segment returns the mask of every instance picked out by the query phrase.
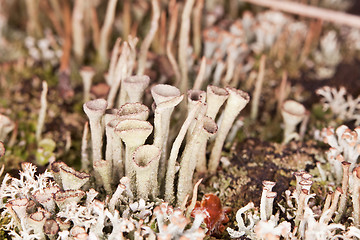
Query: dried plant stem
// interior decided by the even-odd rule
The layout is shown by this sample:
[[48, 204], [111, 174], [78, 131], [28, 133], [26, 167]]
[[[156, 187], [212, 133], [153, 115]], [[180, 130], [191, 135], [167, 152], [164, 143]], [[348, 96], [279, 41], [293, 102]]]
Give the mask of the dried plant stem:
[[74, 6], [72, 14], [72, 29], [73, 49], [75, 57], [80, 63], [83, 59], [85, 47], [84, 26], [83, 27], [84, 11], [84, 1], [82, 0], [76, 0], [74, 4]]
[[334, 193], [333, 192], [329, 192], [326, 197], [325, 202], [323, 209], [323, 213], [329, 209], [330, 207], [331, 201], [333, 197]]
[[239, 8], [240, 4], [242, 4], [241, 1], [229, 1], [229, 15], [231, 19], [236, 19], [238, 18]]
[[[10, 138], [7, 144], [8, 147], [10, 147], [14, 146], [15, 142], [16, 144], [17, 138], [17, 137], [19, 129], [19, 121], [17, 120], [14, 125], [15, 125]], [[1, 177], [1, 173], [0, 175]]]
[[36, 129], [36, 139], [38, 143], [41, 139], [41, 135], [43, 128], [45, 120], [47, 107], [47, 98], [48, 86], [45, 80], [44, 82], [43, 80], [42, 85], [43, 89], [41, 95], [41, 107], [39, 112], [39, 116]]
[[[129, 49], [128, 44], [127, 42], [124, 42], [122, 46], [121, 54], [115, 68], [113, 75], [109, 76], [110, 78], [111, 76], [111, 86], [110, 91], [108, 95], [108, 99], [107, 99], [109, 104], [108, 107], [111, 108], [114, 106], [116, 95], [119, 90], [119, 88], [121, 84], [122, 79], [126, 77], [127, 67], [127, 61], [129, 53]], [[124, 99], [121, 103], [124, 104], [126, 99], [126, 93], [124, 88], [121, 88], [121, 90], [119, 98]]]
[[[127, 42], [126, 41], [123, 45], [121, 56], [119, 61], [118, 65], [120, 68], [120, 72], [116, 72], [116, 74], [120, 76], [120, 79], [118, 83], [117, 90], [127, 75], [128, 69], [129, 69], [128, 64], [129, 62], [127, 61], [129, 56], [129, 47]], [[127, 93], [124, 87], [121, 87], [118, 99], [118, 105], [117, 107], [119, 108], [124, 104], [126, 103], [127, 95]], [[124, 61], [121, 65], [120, 62], [123, 54], [124, 56]], [[123, 52], [126, 50], [126, 52], [124, 54]]]
[[60, 62], [60, 71], [64, 71], [68, 70], [69, 66], [71, 47], [71, 37], [72, 33], [71, 28], [71, 20], [70, 7], [68, 1], [64, 1], [63, 11], [64, 23], [65, 34], [64, 36], [65, 38], [62, 50], [63, 53]]
[[226, 139], [226, 143], [232, 143], [241, 127], [244, 125], [244, 120], [243, 122], [244, 118], [243, 117], [239, 117], [235, 122], [232, 127]]
[[188, 88], [188, 71], [187, 54], [189, 45], [190, 29], [191, 12], [194, 4], [195, 0], [187, 0], [184, 7], [181, 19], [181, 25], [179, 39], [179, 44], [178, 57], [180, 69], [181, 76], [180, 87], [181, 92], [186, 92]]
[[193, 31], [193, 40], [194, 52], [195, 56], [199, 56], [201, 52], [201, 28], [202, 12], [204, 5], [204, 0], [198, 0], [194, 8], [192, 25]]
[[183, 213], [186, 209], [186, 206], [188, 202], [189, 196], [189, 194], [187, 194], [184, 200], [179, 207], [179, 208]]
[[131, 4], [130, 0], [123, 0], [122, 19], [123, 26], [122, 31], [122, 38], [125, 40], [127, 40], [129, 33], [130, 35], [131, 23], [131, 11], [130, 4]]
[[49, 0], [51, 7], [53, 10], [55, 15], [59, 22], [60, 23], [64, 22], [64, 18], [61, 10], [61, 5], [58, 3], [61, 3], [57, 0]]
[[287, 77], [287, 71], [284, 71], [282, 74], [282, 79], [279, 88], [278, 97], [277, 108], [277, 112], [280, 113], [281, 111], [281, 107], [283, 103], [286, 96]]
[[263, 84], [265, 71], [266, 55], [262, 55], [260, 60], [259, 71], [256, 82], [255, 87], [254, 94], [252, 102], [251, 111], [251, 119], [254, 120], [256, 119], [258, 115], [258, 111], [261, 93], [262, 87]]
[[62, 50], [63, 53], [60, 60], [59, 77], [59, 79], [58, 88], [61, 96], [65, 99], [72, 97], [74, 93], [70, 84], [70, 67], [69, 69], [72, 43], [71, 38], [72, 38], [71, 21], [71, 12], [68, 0], [64, 0], [63, 3], [63, 14], [65, 34], [64, 37], [64, 42]]
[[70, 150], [72, 142], [71, 138], [71, 134], [70, 131], [66, 131], [65, 135], [66, 135], [65, 149], [65, 153], [66, 153]]
[[311, 50], [311, 48], [314, 44], [314, 42], [318, 42], [317, 41], [320, 36], [322, 27], [322, 21], [320, 20], [316, 21], [314, 21], [310, 23], [310, 25], [305, 41], [304, 46], [301, 51], [300, 59], [300, 63], [302, 63], [305, 61], [309, 54]]
[[128, 43], [130, 51], [128, 58], [127, 65], [127, 69], [126, 76], [129, 77], [133, 75], [133, 72], [136, 61], [136, 57], [137, 53], [136, 46], [138, 42], [139, 39], [136, 37], [129, 37], [128, 39]]
[[100, 32], [99, 49], [98, 48], [99, 59], [101, 64], [105, 64], [107, 62], [108, 58], [108, 44], [115, 15], [116, 5], [118, 0], [109, 0], [108, 3], [104, 22]]
[[326, 9], [324, 9], [295, 2], [286, 1], [270, 0], [243, 0], [246, 2], [262, 6], [267, 7], [286, 12], [299, 15], [301, 16], [319, 19], [337, 24], [346, 25], [351, 27], [360, 28], [360, 17], [353, 15], [337, 11]]
[[38, 17], [39, 15], [38, 11], [39, 7], [39, 0], [25, 0], [26, 8], [29, 20], [27, 23], [27, 31], [29, 35], [34, 36], [41, 36], [41, 25], [40, 25]]
[[233, 48], [229, 48], [227, 57], [226, 66], [226, 72], [224, 77], [222, 81], [223, 81], [226, 86], [230, 85], [230, 81], [231, 81], [234, 75], [234, 73], [236, 66], [236, 59], [234, 54], [231, 54], [231, 52]]
[[133, 36], [137, 36], [137, 32], [139, 24], [140, 23], [137, 22], [133, 23], [133, 24], [131, 28], [130, 35]]
[[99, 25], [98, 18], [95, 6], [92, 5], [90, 8], [91, 14], [90, 12], [91, 21], [92, 35], [93, 41], [93, 45], [96, 50], [100, 49], [99, 48], [100, 34], [100, 29]]
[[207, 57], [203, 56], [201, 62], [199, 71], [196, 79], [194, 83], [193, 89], [196, 90], [200, 90], [203, 83], [205, 79], [206, 63], [206, 58]]
[[191, 213], [194, 209], [196, 204], [197, 199], [198, 187], [202, 181], [204, 179], [202, 178], [196, 182], [193, 189], [193, 193], [192, 197], [191, 202], [186, 211], [186, 217], [189, 218], [190, 218]]
[[172, 7], [169, 7], [170, 19], [169, 29], [167, 38], [166, 49], [166, 53], [175, 75], [175, 85], [179, 85], [181, 77], [179, 67], [175, 58], [172, 52], [172, 44], [174, 40], [176, 33], [177, 26], [178, 10], [179, 6], [175, 3]]
[[160, 31], [158, 33], [159, 38], [158, 39], [159, 42], [158, 53], [162, 55], [165, 54], [166, 50], [166, 42], [167, 40], [166, 35], [167, 37], [166, 32], [167, 18], [166, 13], [164, 10], [161, 15], [160, 22]]
[[56, 12], [54, 9], [54, 7], [51, 7], [47, 1], [41, 1], [41, 7], [43, 11], [47, 16], [50, 20], [53, 25], [56, 32], [59, 36], [63, 37], [64, 35], [64, 30], [62, 27], [62, 25], [59, 18], [56, 14]]
[[138, 62], [138, 66], [137, 75], [143, 75], [145, 70], [146, 60], [148, 51], [151, 44], [157, 31], [159, 26], [160, 12], [160, 7], [159, 0], [153, 0], [151, 1], [153, 13], [151, 22], [151, 26], [149, 31], [141, 45], [140, 50]]
[[108, 72], [108, 76], [107, 83], [111, 86], [114, 81], [114, 77], [117, 64], [117, 62], [119, 59], [119, 55], [121, 44], [121, 38], [117, 38], [112, 51], [110, 60]]
[[[129, 77], [133, 75], [133, 70], [135, 65], [136, 57], [136, 45], [138, 41], [138, 38], [134, 38], [129, 36], [127, 44], [126, 56], [127, 56], [126, 64], [122, 64], [124, 65], [121, 75], [122, 74], [122, 81], [127, 77]], [[127, 98], [127, 94], [126, 89], [122, 87], [120, 90], [120, 94], [118, 98], [117, 105], [118, 109], [119, 108], [124, 104], [126, 103]]]

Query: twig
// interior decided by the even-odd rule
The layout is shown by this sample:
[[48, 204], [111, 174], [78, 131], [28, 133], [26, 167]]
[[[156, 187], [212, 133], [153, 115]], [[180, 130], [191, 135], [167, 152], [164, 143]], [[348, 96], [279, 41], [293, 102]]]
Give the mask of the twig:
[[60, 2], [57, 0], [49, 0], [52, 10], [53, 8], [54, 13], [60, 24], [64, 22], [64, 19], [63, 14], [61, 10]]
[[28, 34], [32, 36], [38, 37], [42, 35], [41, 25], [40, 25], [38, 16], [39, 16], [38, 10], [39, 8], [39, 0], [27, 0], [25, 1], [26, 5], [26, 8], [28, 16], [27, 29]]
[[41, 1], [41, 3], [40, 7], [41, 7], [43, 11], [47, 16], [50, 20], [53, 25], [55, 30], [58, 35], [59, 36], [64, 37], [64, 31], [62, 27], [60, 19], [57, 16], [55, 10], [52, 9], [52, 8], [47, 1]]
[[64, 42], [62, 50], [63, 53], [60, 62], [60, 71], [65, 71], [69, 68], [69, 64], [71, 48], [72, 29], [71, 26], [71, 14], [70, 7], [68, 1], [63, 1], [63, 7], [64, 27]]
[[[7, 145], [9, 147], [15, 146], [14, 145], [16, 142], [17, 137], [19, 128], [19, 121], [17, 121], [19, 120], [15, 121], [15, 125], [13, 130], [9, 141]], [[1, 177], [1, 173], [0, 175]]]
[[63, 11], [65, 35], [64, 36], [64, 44], [62, 50], [63, 54], [60, 61], [59, 75], [59, 79], [58, 88], [61, 96], [65, 99], [71, 98], [74, 94], [74, 93], [70, 84], [70, 71], [69, 67], [72, 41], [71, 43], [71, 39], [72, 37], [71, 22], [71, 13], [69, 3], [67, 0], [63, 0]]
[[181, 25], [179, 39], [179, 46], [178, 57], [180, 69], [181, 76], [180, 87], [181, 92], [186, 92], [188, 88], [188, 70], [187, 55], [189, 42], [190, 32], [190, 25], [191, 13], [195, 0], [187, 0], [184, 7], [181, 19]]
[[131, 37], [136, 35], [132, 35], [128, 37], [128, 42], [130, 50], [130, 52], [127, 63], [127, 75], [125, 76], [129, 77], [133, 75], [134, 68], [136, 61], [136, 53], [137, 55], [136, 46], [137, 44], [139, 39], [136, 37]]
[[175, 2], [177, 1], [170, 1], [169, 7], [170, 21], [167, 39], [166, 49], [166, 53], [175, 75], [175, 85], [179, 85], [181, 77], [179, 67], [175, 58], [172, 52], [172, 44], [174, 40], [176, 32], [177, 27], [178, 11], [179, 5]]
[[123, 25], [122, 32], [122, 38], [125, 40], [127, 40], [130, 33], [131, 25], [131, 10], [130, 6], [131, 4], [130, 0], [123, 0], [122, 18]]
[[314, 44], [314, 42], [318, 42], [317, 41], [320, 36], [322, 27], [322, 21], [313, 21], [315, 22], [311, 22], [310, 25], [305, 41], [304, 46], [302, 49], [302, 51], [300, 57], [300, 63], [303, 63], [306, 59], [310, 52], [311, 48]]
[[42, 90], [40, 102], [41, 102], [41, 108], [40, 108], [38, 120], [36, 130], [36, 138], [37, 142], [39, 142], [41, 138], [41, 135], [43, 128], [45, 120], [47, 107], [47, 98], [48, 86], [45, 80], [44, 82], [43, 80], [42, 85], [43, 90]]
[[194, 52], [195, 56], [199, 56], [201, 52], [201, 28], [202, 12], [204, 4], [204, 0], [198, 0], [194, 8], [193, 17], [193, 25], [192, 23], [193, 31], [193, 40]]
[[279, 87], [278, 98], [277, 108], [277, 112], [280, 113], [281, 109], [281, 107], [286, 96], [286, 92], [287, 80], [287, 71], [284, 71], [282, 74], [282, 79]]
[[[0, 170], [0, 177], [3, 173], [5, 168], [5, 166], [3, 163]], [[1, 157], [4, 155], [0, 155]], [[1, 144], [3, 145], [2, 142]]]
[[191, 213], [194, 209], [196, 205], [197, 196], [198, 192], [198, 187], [202, 181], [204, 179], [202, 178], [199, 180], [198, 180], [194, 186], [193, 190], [193, 194], [190, 205], [188, 207], [186, 211], [186, 217], [189, 218], [190, 218]]
[[259, 105], [262, 87], [264, 78], [265, 68], [266, 59], [266, 55], [262, 55], [260, 61], [259, 70], [255, 86], [254, 94], [251, 109], [251, 119], [253, 119], [253, 120], [257, 118]]
[[[116, 95], [117, 94], [122, 81], [126, 76], [128, 68], [128, 62], [127, 62], [129, 55], [129, 47], [127, 42], [123, 42], [122, 48], [121, 50], [121, 54], [117, 62], [114, 73], [110, 90], [107, 101], [108, 101], [108, 108], [112, 108], [114, 106]], [[125, 103], [126, 101], [126, 92], [123, 86], [120, 90], [120, 94], [119, 98], [123, 100], [121, 100], [121, 105]]]
[[179, 208], [180, 208], [180, 209], [183, 213], [186, 209], [186, 205], [188, 201], [189, 195], [190, 194], [187, 194], [184, 199]]
[[[230, 82], [233, 77], [236, 65], [236, 55], [231, 52], [237, 48], [233, 45], [231, 43], [227, 50], [228, 54], [227, 52], [226, 68], [226, 72], [224, 77], [223, 80], [224, 86], [229, 85]], [[233, 46], [235, 47], [232, 47]]]
[[70, 131], [66, 131], [66, 135], [65, 133], [66, 137], [65, 149], [65, 153], [66, 153], [70, 150], [72, 143], [71, 135]]
[[98, 49], [99, 59], [101, 64], [105, 64], [107, 62], [108, 56], [108, 45], [109, 39], [111, 32], [112, 26], [114, 21], [116, 6], [118, 0], [109, 0], [108, 3], [104, 22], [102, 28], [101, 27], [99, 46], [99, 51]]
[[149, 31], [142, 43], [140, 49], [139, 57], [138, 62], [138, 66], [137, 75], [143, 75], [145, 69], [147, 54], [152, 41], [153, 41], [155, 35], [157, 31], [159, 25], [160, 13], [160, 5], [159, 0], [153, 0], [151, 1], [153, 14], [151, 22], [151, 26]]
[[346, 25], [351, 27], [360, 28], [360, 17], [353, 15], [337, 11], [310, 6], [303, 4], [291, 1], [267, 0], [244, 0], [242, 1], [262, 6], [272, 8], [277, 10], [299, 15], [301, 16], [319, 19], [337, 24]]
[[72, 29], [73, 49], [76, 60], [80, 63], [81, 63], [84, 55], [85, 46], [84, 25], [83, 27], [84, 9], [84, 4], [83, 0], [76, 0], [74, 4], [74, 6], [72, 16]]
[[163, 11], [161, 15], [160, 22], [159, 40], [159, 45], [160, 43], [159, 50], [159, 54], [163, 55], [166, 52], [165, 48], [167, 39], [166, 30], [166, 25], [167, 20], [166, 11]]
[[96, 10], [96, 8], [93, 4], [90, 8], [91, 14], [91, 25], [92, 31], [93, 45], [96, 50], [98, 50], [99, 46], [100, 36], [100, 30], [97, 13]]
[[206, 63], [206, 58], [207, 57], [203, 56], [201, 62], [199, 71], [193, 87], [194, 90], [200, 90], [205, 78], [204, 75], [205, 77]]
[[118, 59], [119, 59], [119, 55], [121, 42], [121, 38], [117, 38], [117, 39], [114, 45], [111, 56], [110, 61], [108, 73], [108, 77], [107, 81], [108, 85], [110, 85], [111, 86], [114, 81], [115, 76], [115, 71]]

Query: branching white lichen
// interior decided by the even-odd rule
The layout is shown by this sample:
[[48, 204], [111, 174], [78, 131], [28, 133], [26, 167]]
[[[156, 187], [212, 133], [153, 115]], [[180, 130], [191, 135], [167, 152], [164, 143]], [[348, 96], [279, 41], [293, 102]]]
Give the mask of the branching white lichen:
[[321, 88], [316, 91], [317, 94], [322, 97], [321, 101], [324, 111], [330, 109], [334, 116], [340, 120], [345, 121], [351, 121], [355, 120], [355, 124], [356, 126], [360, 124], [360, 96], [353, 98], [351, 94], [347, 94], [345, 87], [341, 87], [338, 89], [326, 86]]
[[357, 160], [360, 154], [360, 138], [358, 135], [360, 129], [358, 127], [352, 132], [346, 125], [340, 125], [336, 130], [332, 127], [325, 128], [320, 132], [324, 142], [330, 145], [330, 149], [326, 153], [327, 159], [332, 166], [331, 171], [335, 174], [337, 182], [340, 182], [342, 178], [342, 169], [341, 162], [346, 161], [351, 164], [349, 170], [351, 172], [357, 164]]
[[19, 173], [19, 179], [11, 177], [10, 175], [6, 174], [3, 180], [1, 187], [0, 195], [2, 199], [5, 198], [15, 199], [18, 198], [26, 198], [32, 195], [37, 191], [42, 191], [46, 188], [54, 185], [55, 183], [49, 178], [52, 178], [52, 174], [46, 170], [44, 173], [37, 176], [35, 175], [37, 167], [29, 163], [22, 163], [22, 169]]
[[338, 41], [336, 32], [333, 30], [326, 33], [320, 40], [320, 47], [319, 51], [316, 51], [314, 55], [315, 62], [317, 63], [317, 67], [315, 69], [317, 78], [322, 79], [328, 78], [332, 77], [335, 73], [335, 69], [342, 59], [342, 57], [340, 53], [340, 49]]
[[[310, 203], [309, 200], [315, 196], [315, 194], [309, 194], [310, 188], [306, 183], [311, 175], [304, 172], [299, 172], [294, 175], [297, 177], [297, 188], [300, 187], [301, 191], [300, 195], [295, 189], [292, 193], [289, 189], [285, 193], [285, 201], [277, 204], [283, 213], [284, 219], [279, 220], [279, 212], [275, 214], [271, 213], [271, 216], [265, 220], [260, 217], [262, 209], [259, 213], [252, 202], [251, 202], [244, 207], [239, 209], [236, 214], [236, 219], [238, 230], [227, 228], [229, 235], [233, 238], [237, 238], [244, 236], [254, 239], [278, 239], [281, 237], [285, 239], [338, 239], [345, 235], [354, 236], [358, 236], [358, 229], [353, 227], [346, 229], [345, 225], [338, 223], [334, 223], [330, 221], [334, 215], [341, 192], [337, 190], [334, 195], [327, 200], [321, 211], [321, 206], [314, 205], [314, 202]], [[264, 187], [266, 189], [268, 185], [265, 180]], [[290, 222], [295, 219], [295, 225]], [[266, 192], [263, 191], [263, 196]]]
[[[110, 208], [103, 202], [95, 199], [98, 194], [93, 188], [86, 192], [79, 190], [63, 190], [50, 179], [54, 176], [48, 171], [36, 177], [36, 167], [29, 163], [23, 163], [19, 179], [6, 175], [0, 189], [1, 202], [6, 201], [6, 205], [1, 204], [2, 216], [10, 219], [3, 227], [14, 239], [45, 239], [45, 235], [53, 239], [67, 239], [71, 237], [75, 239], [128, 239], [128, 234], [138, 239], [156, 239], [156, 235], [161, 236], [165, 231], [178, 240], [181, 236], [193, 239], [202, 239], [205, 235], [204, 230], [200, 227], [205, 216], [201, 213], [196, 213], [192, 227], [188, 226], [190, 219], [185, 217], [183, 212], [179, 210], [173, 210], [169, 205], [169, 209], [161, 214], [171, 214], [162, 217], [157, 210], [153, 210], [154, 202], [146, 202], [142, 199], [136, 202], [128, 203], [132, 196], [128, 196], [125, 190], [126, 186], [122, 185], [122, 191], [116, 192], [117, 200], [110, 200], [109, 206], [114, 205]], [[153, 212], [157, 212], [156, 220], [160, 226], [169, 221], [169, 228], [161, 228], [161, 233], [156, 233], [145, 224], [150, 222]], [[44, 210], [47, 196], [49, 201], [55, 201], [58, 207], [50, 211]], [[86, 201], [81, 201], [74, 196], [75, 192], [80, 193], [80, 198], [86, 195]], [[167, 207], [169, 203], [163, 203], [155, 209]], [[59, 202], [59, 195], [63, 198], [63, 203]], [[123, 183], [127, 185], [126, 179], [122, 179]], [[185, 225], [178, 226], [179, 221]], [[68, 171], [75, 173], [74, 169]], [[110, 226], [107, 231], [103, 229]], [[36, 201], [41, 204], [36, 206]], [[39, 193], [44, 194], [41, 198]]]

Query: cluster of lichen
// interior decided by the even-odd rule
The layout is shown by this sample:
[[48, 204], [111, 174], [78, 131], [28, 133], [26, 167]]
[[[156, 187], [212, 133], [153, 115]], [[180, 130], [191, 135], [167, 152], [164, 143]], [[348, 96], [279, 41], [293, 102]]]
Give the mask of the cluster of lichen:
[[[175, 183], [182, 183], [182, 176], [191, 175], [179, 161], [182, 155], [202, 158], [202, 164], [197, 165], [193, 182], [188, 180], [186, 193], [190, 193], [195, 180], [204, 177], [203, 183], [199, 187], [200, 195], [214, 191], [225, 205], [233, 207], [234, 212], [249, 201], [257, 203], [260, 198], [262, 180], [278, 181], [276, 188], [278, 194], [286, 190], [294, 170], [309, 169], [319, 183], [311, 188], [320, 197], [325, 198], [329, 183], [339, 182], [339, 171], [334, 169], [334, 161], [324, 161], [323, 153], [324, 145], [313, 140], [314, 136], [320, 137], [318, 129], [330, 126], [337, 127], [345, 122], [351, 125], [358, 120], [358, 100], [345, 92], [343, 88], [338, 89], [326, 87], [317, 91], [323, 98], [324, 105], [314, 104], [314, 89], [293, 79], [303, 75], [307, 78], [317, 79], [320, 86], [326, 85], [320, 80], [332, 77], [343, 58], [348, 61], [357, 57], [360, 47], [360, 34], [357, 30], [298, 19], [277, 11], [246, 11], [250, 8], [237, 1], [156, 1], [92, 1], [86, 4], [80, 0], [72, 2], [66, 0], [59, 3], [52, 1], [0, 1], [0, 53], [0, 60], [1, 106], [0, 113], [13, 121], [15, 128], [5, 141], [7, 151], [1, 161], [6, 165], [5, 172], [13, 172], [25, 160], [47, 167], [49, 162], [63, 161], [75, 168], [100, 175], [90, 181], [100, 193], [102, 200], [116, 190], [123, 173], [101, 173], [103, 158], [98, 159], [96, 154], [89, 155], [86, 136], [81, 140], [85, 119], [82, 109], [83, 103], [90, 99], [107, 98], [111, 106], [121, 107], [128, 100], [132, 98], [129, 93], [120, 93], [116, 104], [116, 98], [119, 86], [124, 90], [129, 76], [150, 74], [150, 87], [145, 90], [144, 103], [149, 107], [152, 102], [149, 91], [157, 83], [174, 84], [183, 95], [190, 87], [189, 102], [198, 96], [204, 104], [204, 91], [210, 84], [225, 88], [229, 86], [248, 91], [254, 100], [241, 118], [235, 119], [222, 153], [214, 158], [211, 150], [220, 146], [211, 136], [208, 146], [201, 146], [201, 155], [185, 155], [188, 151], [186, 143], [180, 144], [173, 167], [176, 173]], [[155, 143], [156, 147], [165, 149], [163, 159], [169, 159], [173, 139], [177, 137], [185, 116], [192, 111], [180, 104], [167, 124], [171, 126], [164, 144]], [[43, 128], [37, 123], [39, 109], [43, 107], [40, 97], [42, 91], [41, 80], [45, 80], [48, 86], [46, 119]], [[136, 201], [141, 196], [147, 198], [133, 176], [132, 181]], [[212, 121], [221, 127], [226, 110], [224, 110]], [[25, 10], [28, 14], [15, 17], [8, 14], [15, 9]], [[159, 182], [160, 193], [149, 194], [151, 199], [163, 195], [165, 187]], [[209, 157], [216, 160], [209, 173], [207, 166]], [[155, 105], [149, 119], [151, 123], [159, 108]], [[27, 37], [13, 32], [25, 32], [25, 26], [20, 26], [20, 22], [26, 22]], [[294, 99], [312, 109], [309, 114], [301, 104], [285, 99]], [[317, 1], [317, 4], [327, 5], [338, 1]], [[106, 135], [107, 140], [98, 142], [107, 146], [111, 137]], [[159, 227], [152, 221], [153, 230], [159, 234]], [[106, 161], [107, 150], [99, 148]], [[159, 135], [159, 129], [155, 124], [155, 140]], [[124, 204], [116, 207], [122, 211], [128, 207]], [[3, 218], [0, 225], [8, 225], [7, 218]], [[173, 185], [175, 195], [182, 190]], [[318, 198], [314, 206], [320, 208], [321, 202]], [[290, 124], [287, 118], [299, 117]], [[111, 56], [110, 47], [117, 38]], [[114, 128], [123, 131], [118, 122]], [[109, 64], [108, 74], [102, 75]], [[162, 176], [166, 168], [159, 168]], [[197, 118], [198, 122], [202, 122], [200, 113]], [[252, 214], [253, 219], [257, 219], [257, 213]], [[41, 131], [41, 137], [37, 136], [36, 131]], [[268, 218], [272, 225], [276, 220]], [[147, 139], [146, 146], [153, 142]], [[116, 181], [106, 183], [109, 178]], [[190, 137], [184, 141], [190, 143]], [[120, 34], [123, 40], [117, 39]], [[81, 67], [86, 64], [92, 67]], [[290, 141], [294, 138], [301, 141]]]

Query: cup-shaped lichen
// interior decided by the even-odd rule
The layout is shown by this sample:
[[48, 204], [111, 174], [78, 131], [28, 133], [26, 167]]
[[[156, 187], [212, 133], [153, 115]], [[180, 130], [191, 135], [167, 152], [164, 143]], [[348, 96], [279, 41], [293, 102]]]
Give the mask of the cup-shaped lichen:
[[223, 115], [222, 121], [220, 124], [214, 146], [211, 153], [209, 164], [209, 171], [214, 174], [219, 164], [223, 145], [227, 135], [231, 128], [233, 123], [238, 115], [242, 109], [246, 106], [250, 99], [249, 94], [241, 90], [228, 87], [225, 89], [229, 92], [229, 96], [227, 102]]
[[120, 119], [130, 119], [147, 120], [147, 119], [149, 115], [149, 109], [147, 106], [140, 103], [127, 103], [123, 105], [122, 105], [118, 111], [117, 113]]
[[305, 107], [301, 104], [295, 101], [291, 100], [286, 100], [288, 101], [285, 101], [281, 109], [281, 113], [283, 117], [285, 125], [284, 128], [284, 137], [283, 142], [286, 143], [296, 136], [295, 129], [298, 124], [304, 119], [306, 112], [306, 111]]
[[153, 127], [149, 122], [141, 120], [133, 119], [125, 119], [120, 121], [118, 125], [116, 126], [115, 133], [122, 139], [126, 146], [125, 169], [125, 175], [130, 177], [134, 174], [132, 172], [133, 170], [131, 166], [131, 155], [136, 148], [144, 144], [147, 138], [151, 134]]
[[87, 115], [89, 119], [91, 132], [91, 136], [93, 159], [93, 163], [101, 160], [102, 158], [102, 143], [103, 127], [101, 121], [107, 107], [107, 101], [103, 99], [97, 99], [85, 103], [83, 106], [84, 111]]
[[134, 167], [136, 174], [137, 197], [142, 199], [147, 200], [150, 192], [154, 193], [159, 192], [155, 189], [158, 189], [157, 179], [157, 175], [160, 156], [160, 149], [153, 145], [144, 145], [137, 148], [133, 154], [133, 159]]
[[140, 76], [136, 75], [137, 76], [131, 76], [124, 79], [122, 83], [124, 85], [121, 87], [125, 88], [126, 91], [129, 98], [129, 102], [133, 103], [136, 102], [142, 102], [142, 98], [144, 91], [148, 86], [150, 81], [149, 77], [145, 75]]

